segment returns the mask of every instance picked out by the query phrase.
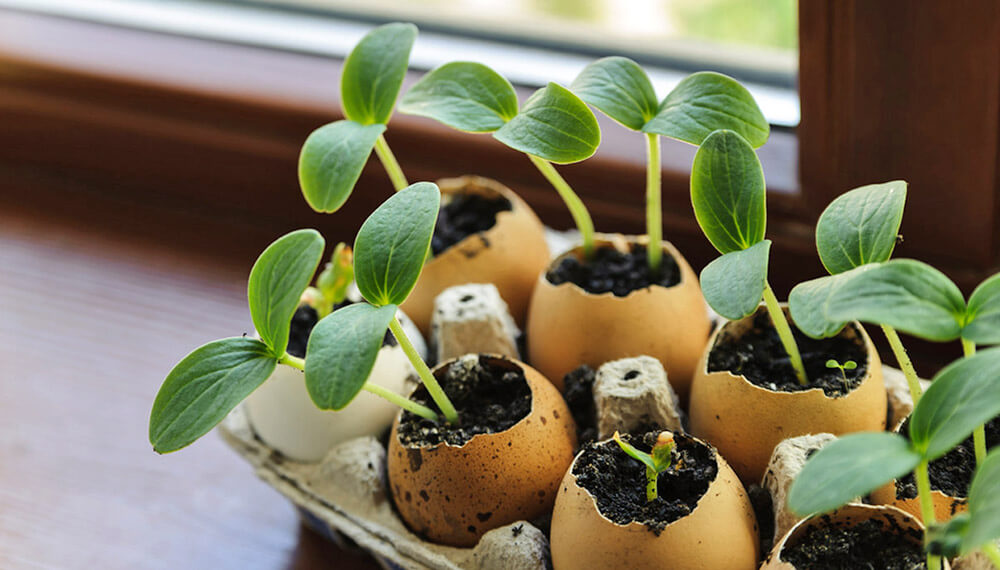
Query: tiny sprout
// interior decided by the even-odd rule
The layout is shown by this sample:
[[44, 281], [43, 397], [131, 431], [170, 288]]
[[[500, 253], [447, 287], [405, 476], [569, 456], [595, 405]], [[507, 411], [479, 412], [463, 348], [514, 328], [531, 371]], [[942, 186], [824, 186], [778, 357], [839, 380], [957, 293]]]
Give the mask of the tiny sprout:
[[614, 440], [626, 454], [646, 465], [646, 474], [647, 480], [646, 491], [647, 501], [654, 501], [658, 496], [657, 480], [659, 475], [674, 465], [674, 452], [676, 445], [672, 434], [668, 432], [661, 432], [653, 446], [650, 454], [641, 451], [621, 439], [620, 434], [616, 431], [613, 436]]
[[841, 371], [843, 382], [846, 386], [848, 383], [848, 379], [846, 373], [847, 370], [853, 370], [857, 368], [857, 364], [854, 360], [849, 360], [841, 364], [835, 359], [828, 359], [825, 366], [829, 369], [838, 369]]
[[352, 248], [343, 243], [338, 243], [332, 255], [330, 261], [326, 263], [316, 282], [317, 287], [306, 290], [309, 298], [305, 301], [317, 310], [318, 318], [321, 319], [332, 312], [334, 307], [346, 298], [348, 289], [353, 281], [354, 277], [353, 256]]

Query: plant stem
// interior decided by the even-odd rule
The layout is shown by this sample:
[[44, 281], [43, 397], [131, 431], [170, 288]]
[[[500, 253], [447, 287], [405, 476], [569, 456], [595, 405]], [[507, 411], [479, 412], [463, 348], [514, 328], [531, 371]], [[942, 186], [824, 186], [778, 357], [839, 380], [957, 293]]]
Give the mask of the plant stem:
[[786, 317], [769, 283], [765, 282], [763, 297], [775, 329], [790, 359], [791, 364], [794, 369], [800, 385], [804, 386], [808, 384], [808, 380], [802, 359]]
[[990, 541], [981, 548], [981, 550], [986, 557], [990, 560], [995, 568], [1000, 569], [1000, 550], [995, 542]]
[[458, 424], [459, 420], [457, 412], [449, 399], [437, 381], [404, 332], [398, 318], [394, 316], [389, 326], [394, 336], [420, 377], [429, 394], [441, 411], [448, 423], [453, 424]]
[[581, 235], [584, 255], [587, 259], [591, 258], [594, 248], [594, 227], [592, 219], [581, 199], [557, 171], [552, 164], [545, 160], [530, 154], [526, 155], [558, 192], [568, 208]]
[[431, 409], [406, 398], [380, 385], [370, 382], [366, 382], [363, 387], [364, 390], [381, 397], [394, 404], [414, 414], [435, 422], [439, 420], [438, 414]]
[[[981, 464], [984, 460], [987, 454], [985, 434], [985, 425], [981, 425], [974, 430], [973, 435], [975, 455], [977, 465]], [[964, 356], [967, 357], [973, 356], [976, 352], [976, 344], [963, 338], [961, 340]]]
[[408, 186], [407, 180], [400, 166], [383, 135], [379, 135], [375, 145], [375, 151], [377, 155], [388, 175], [396, 191], [400, 191]]
[[658, 496], [658, 487], [657, 483], [658, 473], [650, 467], [646, 466], [646, 471], [647, 483], [646, 490], [647, 502], [655, 500]]
[[647, 248], [647, 257], [650, 270], [652, 275], [656, 275], [660, 268], [662, 253], [661, 185], [660, 148], [660, 140], [659, 135], [652, 133], [647, 133], [648, 144], [646, 208], [647, 235], [650, 243]]
[[[921, 516], [925, 528], [930, 528], [935, 522], [935, 517], [933, 499], [931, 495], [931, 491], [928, 467], [928, 462], [925, 460], [919, 463], [914, 472], [917, 485], [920, 506]], [[928, 553], [927, 565], [929, 570], [940, 570], [941, 566], [940, 558], [932, 555]]]
[[305, 368], [305, 363], [304, 359], [296, 357], [286, 352], [276, 361], [280, 364], [284, 364], [286, 365], [304, 372]]
[[909, 389], [914, 405], [917, 403], [922, 395], [922, 389], [915, 369], [897, 333], [894, 328], [886, 325], [880, 325], [888, 341], [900, 367], [908, 383]]

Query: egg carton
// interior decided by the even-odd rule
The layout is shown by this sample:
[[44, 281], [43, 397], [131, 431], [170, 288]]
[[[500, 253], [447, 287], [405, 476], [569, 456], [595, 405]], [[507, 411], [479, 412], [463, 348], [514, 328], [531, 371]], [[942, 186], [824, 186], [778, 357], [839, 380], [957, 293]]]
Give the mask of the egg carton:
[[[552, 568], [546, 532], [530, 521], [519, 521], [487, 532], [474, 548], [456, 548], [428, 542], [408, 529], [395, 510], [387, 484], [385, 446], [375, 437], [360, 437], [335, 446], [320, 463], [294, 462], [268, 446], [255, 433], [243, 406], [237, 407], [218, 428], [226, 443], [253, 466], [258, 476], [297, 506], [304, 522], [322, 535], [344, 546], [357, 546], [369, 552], [385, 568], [397, 569], [486, 570], [510, 569], [529, 570]], [[684, 418], [659, 362], [646, 356], [607, 363], [597, 371], [594, 390], [600, 436], [605, 438], [616, 429], [626, 431], [637, 425], [655, 424], [679, 431]], [[468, 316], [458, 322], [436, 323], [435, 336], [452, 324], [468, 333], [460, 336], [489, 346], [504, 345], [513, 348], [518, 331], [510, 326], [509, 316], [502, 316], [493, 285], [464, 285], [460, 295], [442, 294], [441, 299], [477, 297], [472, 303], [483, 310], [462, 313], [480, 321], [480, 332], [472, 334]], [[892, 422], [912, 410], [901, 372], [885, 366], [885, 375]], [[446, 321], [460, 312], [438, 306]], [[477, 346], [467, 346], [466, 352], [478, 352]], [[620, 381], [628, 373], [630, 382]], [[498, 317], [505, 326], [496, 326]], [[462, 349], [451, 344], [451, 351]], [[632, 372], [642, 371], [637, 379]]]

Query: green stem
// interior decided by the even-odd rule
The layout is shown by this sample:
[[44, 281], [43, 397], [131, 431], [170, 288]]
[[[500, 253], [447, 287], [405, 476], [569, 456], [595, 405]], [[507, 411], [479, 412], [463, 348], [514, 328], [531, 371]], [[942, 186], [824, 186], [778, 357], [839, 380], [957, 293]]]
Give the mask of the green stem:
[[394, 317], [389, 326], [394, 336], [420, 377], [429, 394], [441, 411], [448, 423], [453, 424], [458, 424], [459, 420], [457, 412], [438, 382], [404, 332], [398, 318]]
[[280, 364], [284, 364], [286, 365], [304, 372], [305, 368], [305, 363], [304, 359], [293, 356], [286, 352], [276, 361]]
[[[917, 485], [921, 516], [925, 528], [930, 528], [935, 522], [934, 506], [931, 491], [928, 467], [928, 462], [925, 460], [919, 463], [914, 472]], [[940, 570], [941, 566], [941, 561], [939, 557], [932, 555], [928, 552], [927, 565], [929, 570]]]
[[414, 414], [435, 422], [439, 420], [438, 414], [431, 409], [406, 398], [382, 386], [370, 382], [366, 382], [362, 389], [381, 397], [394, 404]]
[[[987, 452], [985, 434], [985, 425], [980, 425], [973, 433], [975, 456], [977, 465], [981, 464], [985, 459]], [[967, 357], [973, 356], [976, 352], [976, 343], [962, 338], [961, 342], [963, 349], [964, 356]]]
[[553, 166], [552, 164], [545, 160], [530, 154], [526, 155], [557, 191], [567, 206], [582, 237], [584, 256], [589, 259], [592, 255], [594, 248], [595, 231], [592, 219], [583, 202]]
[[660, 142], [659, 135], [652, 133], [647, 133], [647, 153], [648, 157], [647, 166], [646, 218], [647, 226], [647, 235], [650, 243], [647, 249], [647, 257], [651, 274], [656, 275], [660, 268], [662, 253], [661, 185], [660, 148]]
[[917, 403], [922, 395], [922, 389], [916, 372], [912, 362], [899, 337], [894, 328], [886, 325], [880, 325], [887, 339], [901, 369], [907, 381], [914, 405]]
[[995, 568], [1000, 569], [1000, 550], [995, 542], [990, 541], [981, 548], [981, 550], [985, 556], [989, 559]]
[[802, 359], [786, 317], [769, 283], [765, 282], [763, 298], [776, 331], [789, 357], [793, 368], [801, 386], [809, 384]]
[[646, 494], [648, 502], [655, 500], [658, 496], [658, 488], [657, 483], [658, 473], [654, 470], [647, 466], [646, 467], [646, 475], [647, 479]]
[[407, 180], [400, 166], [383, 135], [379, 135], [375, 145], [375, 151], [377, 155], [388, 175], [396, 191], [400, 191], [408, 186]]

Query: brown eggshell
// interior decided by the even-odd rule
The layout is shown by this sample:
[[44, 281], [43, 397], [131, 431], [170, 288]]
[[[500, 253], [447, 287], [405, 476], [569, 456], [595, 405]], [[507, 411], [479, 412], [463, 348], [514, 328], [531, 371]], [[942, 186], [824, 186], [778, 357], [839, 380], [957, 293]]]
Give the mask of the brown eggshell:
[[438, 180], [443, 202], [458, 194], [471, 193], [489, 197], [502, 196], [511, 202], [512, 210], [498, 213], [495, 225], [484, 232], [467, 237], [438, 255], [428, 259], [415, 287], [401, 307], [424, 334], [428, 336], [435, 298], [444, 290], [452, 286], [470, 283], [494, 283], [518, 324], [523, 326], [532, 292], [539, 274], [544, 270], [550, 258], [542, 224], [531, 208], [509, 188], [493, 180], [476, 176], [463, 176]]
[[[406, 447], [398, 439], [399, 415], [393, 425], [387, 453], [389, 482], [399, 514], [413, 531], [436, 543], [465, 547], [473, 546], [486, 531], [520, 520], [531, 520], [551, 510], [563, 475], [572, 460], [576, 443], [575, 424], [561, 394], [537, 371], [515, 360], [499, 356], [489, 356], [493, 364], [522, 368], [532, 394], [532, 406], [529, 415], [503, 433], [477, 435], [461, 447], [442, 444], [429, 448]], [[439, 376], [454, 360], [436, 366], [434, 373]]]
[[592, 494], [577, 484], [572, 465], [563, 479], [553, 513], [551, 528], [551, 551], [555, 570], [594, 569], [613, 569], [750, 570], [756, 568], [759, 557], [757, 527], [751, 504], [738, 478], [722, 457], [715, 453], [719, 472], [690, 514], [666, 526], [658, 536], [637, 521], [622, 526], [604, 517], [599, 511]]
[[885, 528], [913, 529], [923, 534], [924, 528], [920, 521], [904, 511], [888, 506], [879, 506], [855, 504], [849, 504], [826, 515], [816, 515], [798, 522], [775, 546], [760, 570], [796, 570], [795, 566], [788, 562], [781, 560], [781, 555], [785, 547], [795, 545], [809, 528], [830, 524], [845, 527], [851, 526], [872, 519], [880, 520], [886, 522]]
[[[532, 365], [560, 387], [566, 374], [584, 363], [596, 368], [608, 361], [644, 355], [659, 359], [667, 372], [669, 381], [684, 403], [687, 398], [691, 379], [711, 326], [696, 275], [679, 251], [670, 242], [663, 242], [663, 252], [675, 259], [681, 273], [680, 282], [673, 287], [651, 286], [620, 297], [610, 293], [594, 295], [571, 283], [553, 285], [541, 274], [536, 285], [529, 312], [527, 334], [528, 351]], [[597, 247], [612, 246], [625, 251], [638, 243], [648, 244], [647, 236], [606, 235], [596, 239]], [[558, 257], [549, 267], [553, 267], [566, 256], [582, 257], [582, 248], [578, 247]]]
[[[859, 323], [847, 327], [839, 334], [851, 336], [860, 334], [868, 355], [867, 373], [859, 386], [843, 397], [829, 397], [819, 388], [798, 392], [776, 392], [754, 385], [741, 375], [737, 376], [727, 371], [708, 373], [707, 368], [708, 355], [724, 330], [737, 336], [751, 327], [754, 315], [744, 319], [726, 323], [714, 333], [704, 351], [692, 384], [690, 408], [691, 433], [715, 445], [746, 484], [761, 482], [775, 446], [786, 438], [810, 434], [827, 433], [838, 435], [858, 431], [881, 431], [885, 429], [887, 398], [883, 384], [880, 359], [869, 337]], [[758, 312], [766, 309], [762, 305]]]

